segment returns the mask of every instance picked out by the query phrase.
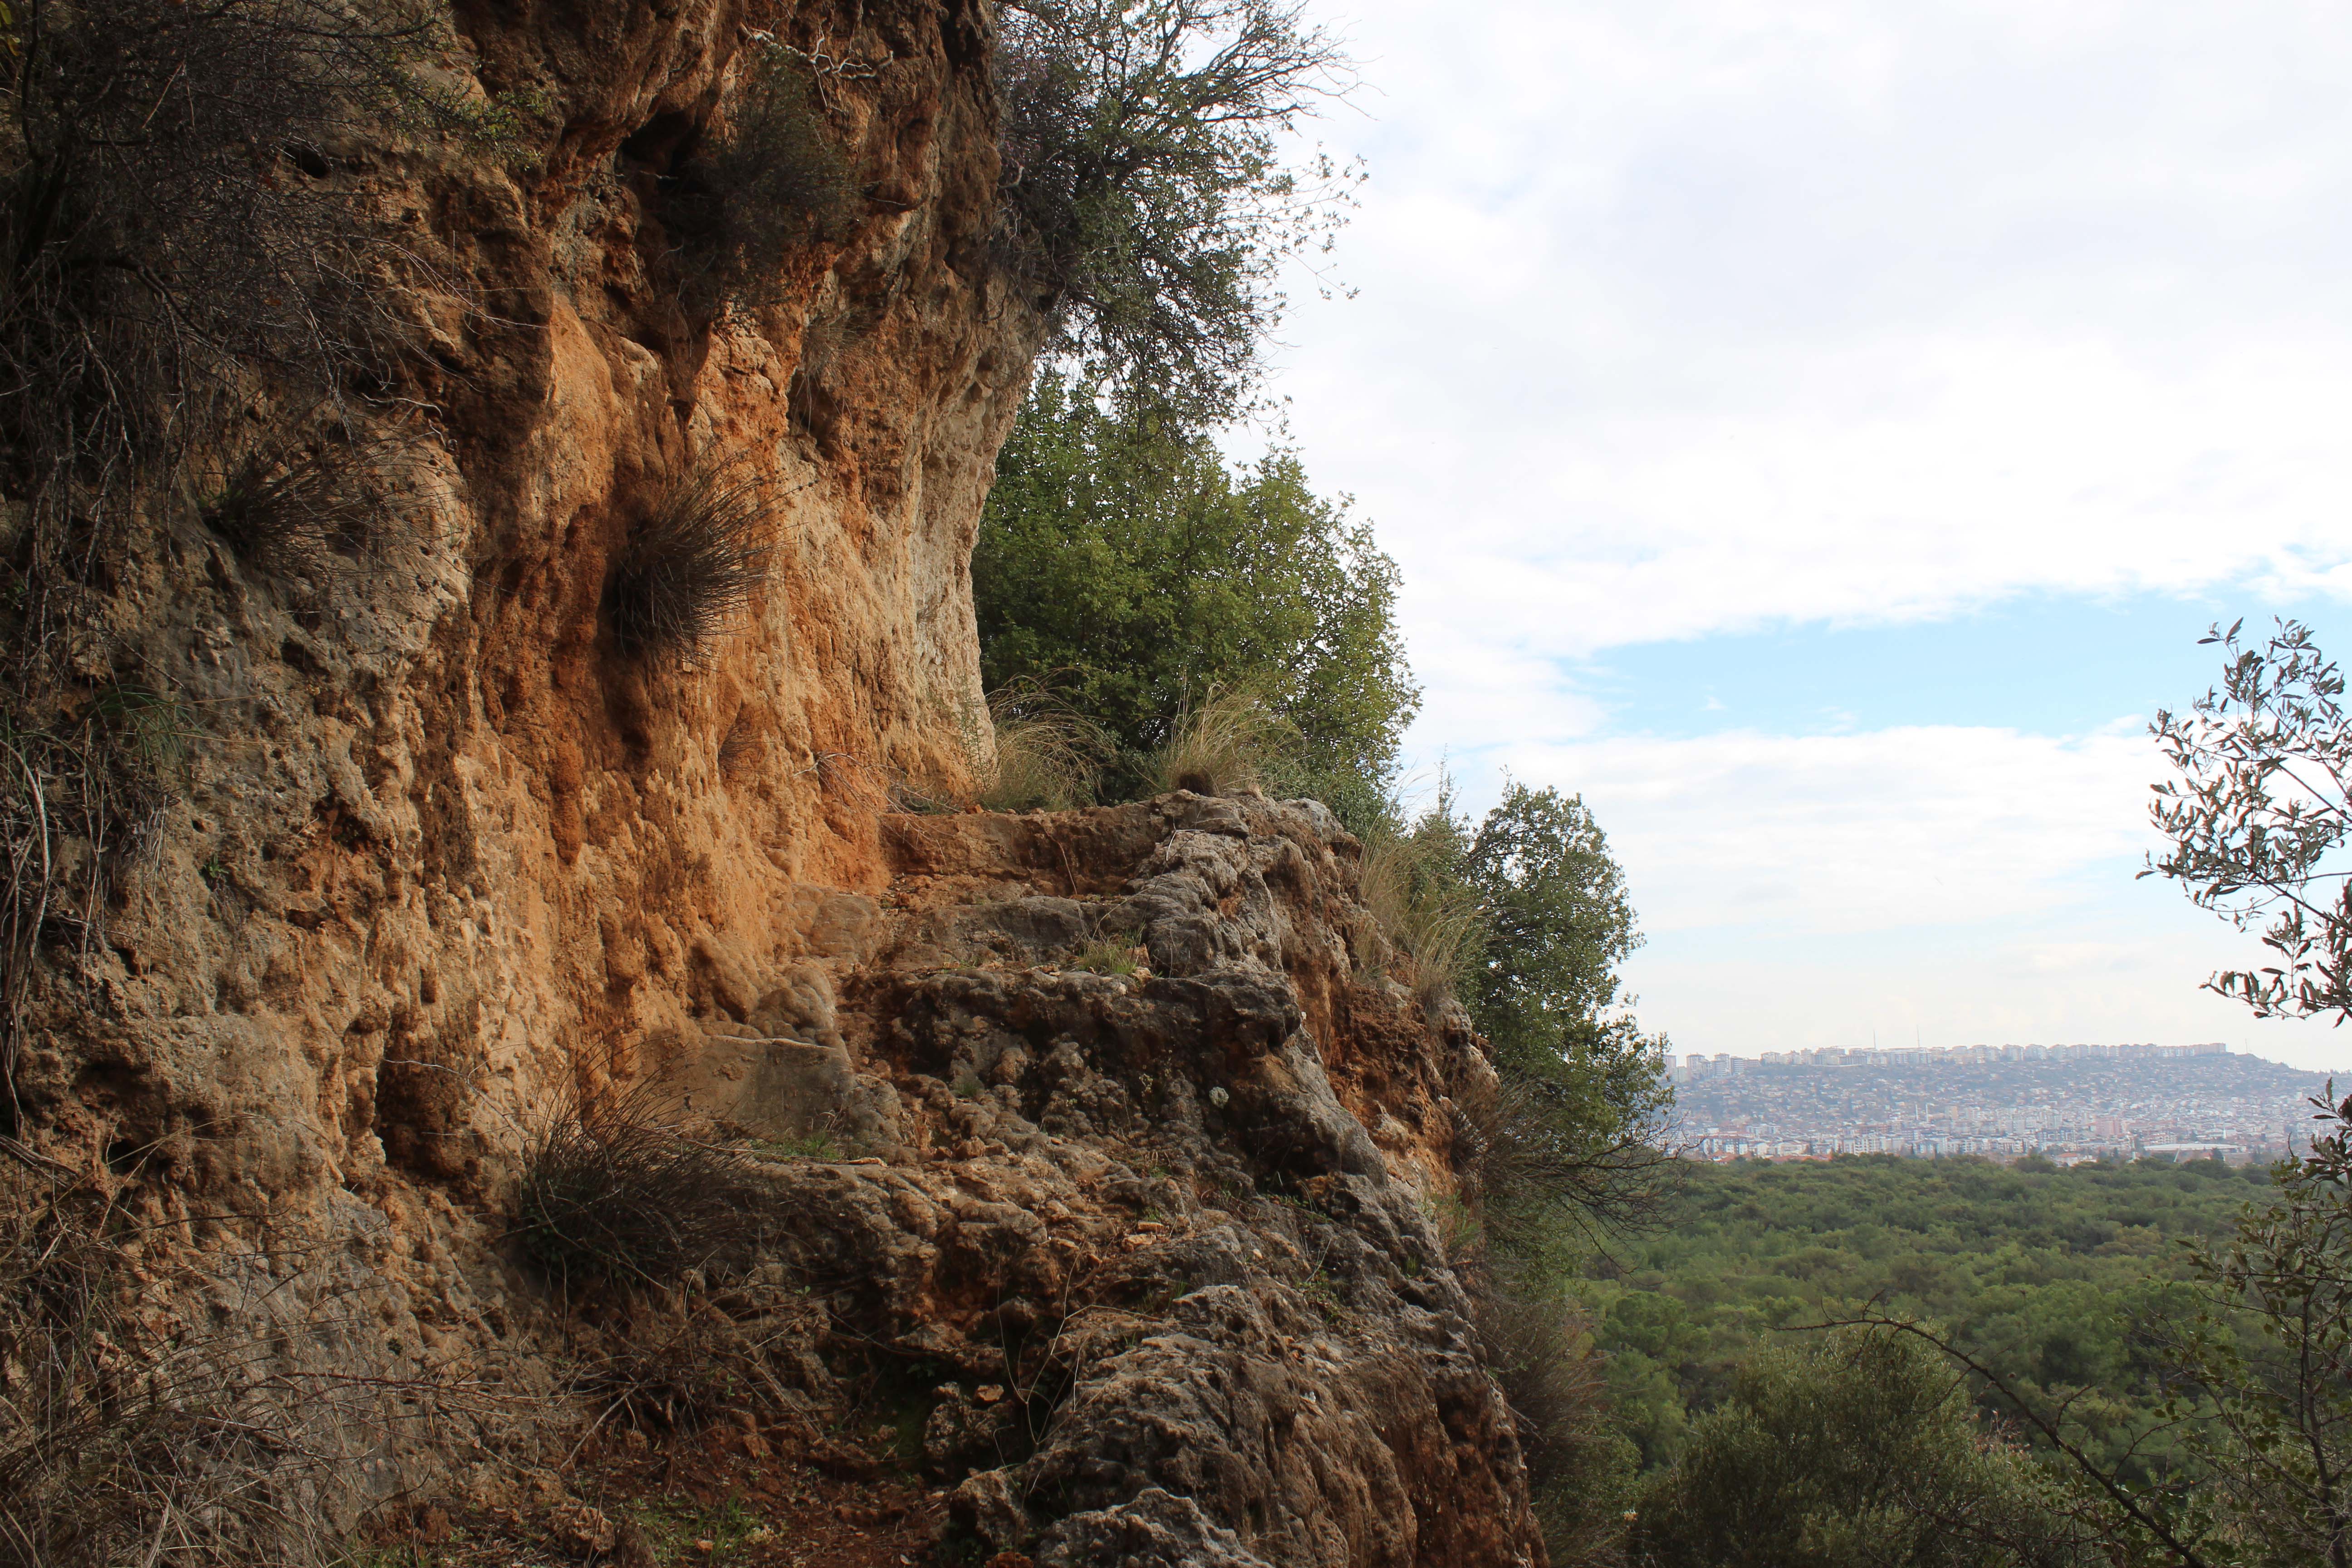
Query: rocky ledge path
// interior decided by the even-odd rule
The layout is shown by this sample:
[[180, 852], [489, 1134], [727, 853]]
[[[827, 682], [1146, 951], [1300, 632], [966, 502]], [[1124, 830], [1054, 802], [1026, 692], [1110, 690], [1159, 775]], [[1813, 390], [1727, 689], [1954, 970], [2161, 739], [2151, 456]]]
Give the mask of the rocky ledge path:
[[[1386, 945], [1356, 896], [1361, 848], [1319, 805], [1179, 795], [1072, 814], [894, 816], [885, 829], [896, 876], [882, 900], [838, 896], [812, 916], [814, 957], [787, 974], [748, 983], [714, 959], [705, 1037], [678, 1069], [698, 1112], [782, 1155], [760, 1166], [773, 1204], [775, 1264], [823, 1311], [823, 1336], [901, 1370], [920, 1423], [920, 1459], [946, 1497], [951, 1535], [970, 1562], [1305, 1568], [1543, 1563], [1510, 1411], [1482, 1365], [1469, 1303], [1429, 1216], [1453, 1192], [1454, 1097], [1492, 1074], [1457, 1008], [1425, 1005], [1386, 975]], [[840, 1392], [814, 1356], [800, 1394], [817, 1415]]]

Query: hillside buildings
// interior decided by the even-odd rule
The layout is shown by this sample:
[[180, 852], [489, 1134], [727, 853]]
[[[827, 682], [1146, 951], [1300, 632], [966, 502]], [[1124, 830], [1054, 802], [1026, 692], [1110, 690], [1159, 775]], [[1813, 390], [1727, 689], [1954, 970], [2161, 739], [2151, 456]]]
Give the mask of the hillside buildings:
[[1759, 1059], [1691, 1055], [1672, 1067], [1677, 1085], [1677, 1140], [1695, 1158], [1821, 1158], [1838, 1153], [1887, 1153], [1917, 1157], [1972, 1155], [2006, 1160], [2036, 1153], [2062, 1163], [2097, 1159], [2220, 1157], [2235, 1163], [2279, 1158], [2307, 1140], [2314, 1096], [2325, 1093], [2327, 1077], [2230, 1052], [2225, 1044], [1988, 1045], [1767, 1053]]

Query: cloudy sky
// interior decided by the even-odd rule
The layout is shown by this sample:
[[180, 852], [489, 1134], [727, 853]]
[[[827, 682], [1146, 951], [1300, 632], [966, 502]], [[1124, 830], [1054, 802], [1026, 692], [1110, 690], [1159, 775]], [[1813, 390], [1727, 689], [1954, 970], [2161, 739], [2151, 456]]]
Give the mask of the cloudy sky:
[[1367, 156], [1373, 177], [1339, 257], [1352, 300], [1297, 300], [1279, 389], [1317, 483], [1354, 494], [1407, 573], [1407, 631], [1427, 707], [1411, 739], [1424, 774], [1444, 759], [1479, 806], [1506, 774], [1583, 793], [1626, 865], [1650, 941], [1631, 971], [1644, 1017], [1685, 1050], [1755, 1052], [1815, 1045], [2214, 1039], [2315, 1068], [2352, 1067], [2352, 1033], [2252, 1021], [2196, 984], [2252, 949], [2160, 880], [2137, 881], [2156, 759], [2146, 719], [2203, 690], [2218, 665], [2194, 640], [2212, 620], [2294, 615], [2352, 652], [2352, 8], [2320, 4], [2073, 0], [1558, 0], [1439, 7], [1416, 0], [1331, 0], [1374, 89], [1321, 127], [1329, 145]]

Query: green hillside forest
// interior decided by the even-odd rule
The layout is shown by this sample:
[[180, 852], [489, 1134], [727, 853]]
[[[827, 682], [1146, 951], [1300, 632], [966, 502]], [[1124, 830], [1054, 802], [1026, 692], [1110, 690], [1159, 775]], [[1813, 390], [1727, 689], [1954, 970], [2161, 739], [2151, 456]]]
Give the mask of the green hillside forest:
[[[2075, 1394], [2072, 1412], [2099, 1434], [2107, 1459], [2142, 1472], [2166, 1464], [2161, 1440], [2126, 1458], [2132, 1435], [2156, 1424], [2160, 1399], [2150, 1337], [2193, 1309], [2189, 1245], [2221, 1240], [2246, 1205], [2273, 1195], [2268, 1168], [2208, 1162], [2086, 1164], [2061, 1171], [2036, 1160], [2008, 1167], [1973, 1159], [1921, 1160], [1871, 1154], [1817, 1163], [1692, 1164], [1682, 1173], [1664, 1222], [1593, 1262], [1586, 1289], [1617, 1421], [1651, 1468], [1675, 1458], [1692, 1419], [1725, 1400], [1742, 1363], [1759, 1349], [1866, 1304], [1937, 1323], [1963, 1350], [2012, 1377], [2021, 1390], [2053, 1405]], [[1998, 1419], [2008, 1414], [1988, 1395], [1985, 1414]]]

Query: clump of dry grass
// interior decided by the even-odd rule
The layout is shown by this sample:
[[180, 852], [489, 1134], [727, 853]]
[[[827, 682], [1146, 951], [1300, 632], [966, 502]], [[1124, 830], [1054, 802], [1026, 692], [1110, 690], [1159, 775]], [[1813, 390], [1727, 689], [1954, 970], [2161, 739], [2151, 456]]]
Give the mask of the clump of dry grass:
[[1438, 1006], [1452, 994], [1477, 958], [1486, 931], [1475, 897], [1465, 888], [1451, 886], [1434, 873], [1429, 850], [1411, 837], [1386, 837], [1367, 847], [1360, 879], [1362, 900], [1390, 944], [1397, 974], [1429, 1008]]
[[993, 743], [977, 797], [978, 805], [993, 811], [1066, 810], [1090, 803], [1109, 744], [1099, 726], [1057, 704], [1043, 688], [1025, 680], [990, 695], [988, 704]]
[[1108, 975], [1132, 976], [1142, 969], [1148, 959], [1145, 950], [1131, 941], [1106, 938], [1087, 943], [1063, 966], [1066, 970], [1081, 971]]
[[279, 1248], [215, 1261], [220, 1273], [186, 1282], [209, 1299], [186, 1308], [175, 1331], [158, 1327], [151, 1305], [157, 1261], [133, 1250], [153, 1245], [104, 1196], [48, 1169], [20, 1144], [10, 1148], [23, 1165], [0, 1168], [0, 1568], [116, 1568], [122, 1564], [274, 1564], [322, 1568], [341, 1559], [328, 1505], [394, 1422], [431, 1419], [445, 1410], [447, 1390], [425, 1379], [370, 1375], [341, 1360], [375, 1335], [349, 1321], [322, 1321], [289, 1307], [305, 1289], [289, 1289]]
[[744, 610], [769, 575], [773, 505], [769, 487], [754, 468], [740, 458], [698, 462], [671, 485], [654, 511], [634, 531], [614, 563], [604, 592], [604, 613], [615, 644], [625, 654], [648, 658], [668, 656], [692, 666]]
[[560, 1281], [620, 1282], [667, 1288], [688, 1273], [749, 1255], [759, 1238], [761, 1218], [749, 1178], [749, 1163], [739, 1150], [690, 1138], [677, 1123], [666, 1099], [651, 1085], [641, 1085], [621, 1095], [568, 1095], [534, 1133], [527, 1146], [513, 1231], [531, 1262]]
[[1213, 689], [1178, 717], [1168, 740], [1151, 757], [1152, 779], [1160, 792], [1185, 790], [1203, 795], [1226, 795], [1262, 786], [1296, 761], [1303, 742], [1296, 725], [1275, 710], [1261, 694], [1244, 687]]
[[273, 575], [314, 577], [362, 561], [374, 552], [392, 507], [384, 469], [407, 449], [394, 439], [355, 443], [290, 438], [252, 449], [228, 465], [198, 511], [203, 524], [226, 541], [241, 559]]

